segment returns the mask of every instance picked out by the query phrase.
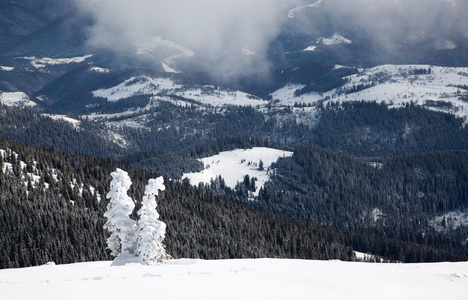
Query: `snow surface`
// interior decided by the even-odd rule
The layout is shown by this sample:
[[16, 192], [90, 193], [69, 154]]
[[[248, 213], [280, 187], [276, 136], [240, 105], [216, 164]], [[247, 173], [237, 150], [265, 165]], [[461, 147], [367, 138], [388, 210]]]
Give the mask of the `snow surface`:
[[[463, 210], [457, 210], [448, 212], [443, 215], [435, 217], [434, 219], [428, 223], [435, 229], [440, 232], [451, 230], [455, 230], [459, 228], [468, 226], [468, 209]], [[445, 226], [443, 226], [443, 221], [445, 218]]]
[[[268, 102], [252, 95], [238, 91], [223, 90], [210, 85], [202, 86], [196, 86], [192, 87], [180, 85], [167, 78], [152, 78], [145, 76], [131, 77], [118, 85], [107, 89], [100, 89], [93, 92], [94, 97], [101, 97], [105, 98], [109, 101], [116, 101], [133, 96], [142, 95], [146, 94], [155, 96], [163, 94], [180, 96], [190, 100], [194, 100], [201, 104], [220, 107], [228, 105], [245, 106], [251, 106], [266, 105]], [[165, 97], [158, 96], [158, 99], [165, 101]]]
[[307, 5], [299, 6], [290, 10], [289, 10], [288, 14], [288, 18], [295, 18], [296, 14], [300, 13], [309, 8], [313, 8], [319, 5], [322, 1], [323, 0], [319, 0], [315, 2], [315, 3]]
[[13, 71], [14, 69], [14, 67], [4, 66], [0, 66], [0, 70], [3, 71]]
[[28, 57], [21, 57], [21, 59], [29, 60], [31, 65], [36, 68], [38, 69], [46, 67], [47, 65], [51, 66], [52, 65], [59, 65], [76, 63], [80, 63], [93, 56], [93, 55], [89, 54], [91, 55], [86, 55], [81, 57], [65, 58], [53, 58], [45, 57], [39, 58], [34, 56]]
[[162, 78], [152, 78], [144, 76], [139, 77], [132, 77], [128, 79], [116, 86], [108, 89], [100, 89], [93, 92], [94, 97], [99, 97], [106, 98], [109, 102], [113, 102], [130, 97], [138, 95], [151, 94], [156, 94], [162, 92], [166, 90], [171, 90], [179, 87], [173, 83], [170, 79]]
[[[382, 65], [367, 69], [360, 69], [359, 74], [343, 77], [348, 81], [343, 87], [320, 94], [315, 92], [295, 97], [293, 92], [305, 85], [290, 84], [278, 90], [271, 94], [274, 100], [278, 101], [277, 105], [292, 105], [296, 102], [308, 104], [315, 104], [321, 102], [325, 105], [329, 102], [339, 103], [349, 101], [374, 101], [387, 104], [392, 108], [398, 108], [410, 103], [423, 106], [428, 109], [450, 113], [465, 120], [465, 125], [468, 121], [468, 102], [461, 100], [462, 96], [468, 94], [466, 88], [468, 84], [468, 68], [443, 67], [426, 65]], [[431, 69], [431, 74], [414, 75], [415, 70], [426, 69]], [[353, 93], [353, 89], [360, 85], [365, 85], [364, 89]]]
[[98, 66], [94, 66], [90, 68], [89, 71], [97, 73], [110, 73], [111, 71], [109, 69], [105, 68], [97, 67]]
[[138, 45], [136, 52], [139, 55], [145, 56], [155, 62], [160, 62], [166, 72], [171, 73], [178, 73], [178, 71], [174, 68], [175, 62], [178, 58], [183, 57], [192, 57], [196, 54], [193, 51], [174, 42], [169, 40], [165, 40], [160, 36], [156, 36], [146, 40]]
[[0, 92], [0, 103], [3, 105], [10, 107], [16, 107], [20, 108], [31, 107], [36, 106], [36, 103], [30, 100], [29, 96], [23, 92]]
[[76, 128], [80, 126], [81, 121], [75, 119], [67, 116], [65, 115], [46, 114], [45, 114], [42, 114], [42, 116], [45, 116], [50, 118], [56, 121], [58, 120], [62, 120], [71, 124]]
[[0, 270], [0, 299], [22, 300], [39, 299], [147, 299], [151, 298], [166, 299], [334, 299], [467, 299], [468, 291], [468, 263], [390, 264], [331, 261], [320, 261], [271, 259], [210, 260], [178, 259], [159, 266], [146, 266], [139, 264], [131, 264], [111, 267], [111, 262], [94, 262], [59, 265], [52, 263], [37, 267]]
[[[191, 184], [196, 185], [203, 182], [208, 184], [218, 176], [222, 177], [228, 187], [234, 189], [237, 183], [243, 181], [245, 175], [249, 175], [250, 178], [257, 177], [256, 185], [257, 189], [253, 196], [258, 196], [258, 191], [270, 178], [270, 172], [268, 168], [281, 157], [289, 157], [293, 155], [293, 152], [286, 151], [262, 147], [256, 147], [251, 149], [240, 149], [222, 152], [216, 155], [198, 160], [204, 163], [204, 170], [197, 173], [186, 173], [182, 177], [189, 179]], [[261, 159], [264, 165], [264, 170], [259, 170], [258, 164]]]
[[310, 46], [306, 48], [302, 51], [305, 52], [311, 51], [309, 52], [311, 52], [316, 50], [317, 46]]
[[322, 44], [327, 46], [334, 45], [347, 44], [351, 44], [352, 42], [352, 41], [342, 36], [337, 33], [333, 33], [335, 34], [331, 37], [327, 38], [320, 38], [317, 40], [317, 44], [323, 43]]

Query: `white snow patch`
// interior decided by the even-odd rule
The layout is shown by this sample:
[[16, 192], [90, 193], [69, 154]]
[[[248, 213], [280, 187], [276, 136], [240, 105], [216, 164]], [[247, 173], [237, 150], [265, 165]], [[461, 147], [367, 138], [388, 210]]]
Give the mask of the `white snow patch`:
[[313, 104], [323, 99], [322, 95], [315, 92], [306, 94], [296, 97], [294, 94], [296, 90], [302, 89], [306, 85], [298, 84], [289, 84], [284, 87], [272, 93], [271, 95], [274, 103], [278, 105], [287, 106], [291, 106], [297, 103]]
[[313, 8], [319, 5], [322, 1], [323, 0], [319, 0], [312, 4], [306, 5], [305, 5], [294, 8], [290, 10], [289, 10], [288, 14], [288, 18], [295, 18], [296, 14], [300, 13], [309, 8]]
[[42, 299], [58, 300], [67, 299], [146, 299], [152, 294], [161, 299], [217, 299], [353, 299], [365, 300], [370, 299], [452, 299], [465, 299], [468, 294], [468, 262], [453, 263], [383, 264], [353, 262], [276, 259], [252, 259], [208, 260], [178, 259], [159, 266], [146, 266], [138, 263], [121, 266], [111, 266], [111, 262], [92, 262], [63, 265], [50, 264], [42, 266], [19, 269], [0, 269], [0, 299], [14, 299], [19, 300]]
[[301, 51], [306, 52], [310, 51], [311, 52], [316, 50], [317, 46], [311, 45], [313, 46], [310, 46], [306, 48], [303, 50]]
[[90, 185], [89, 187], [90, 191], [92, 194], [96, 193], [96, 198], [98, 202], [99, 204], [101, 200], [102, 199], [100, 194], [101, 193], [97, 192], [96, 188]]
[[257, 53], [253, 51], [252, 52], [249, 48], [245, 47], [244, 47], [242, 51], [244, 55], [248, 56], [251, 55], [256, 55]]
[[333, 69], [336, 70], [346, 68], [344, 69], [353, 68], [351, 67], [342, 65], [336, 64]]
[[[289, 157], [293, 155], [293, 152], [285, 151], [276, 149], [260, 147], [249, 149], [239, 149], [230, 151], [222, 152], [220, 154], [198, 160], [204, 163], [204, 170], [197, 173], [185, 173], [182, 178], [186, 178], [190, 180], [191, 184], [197, 185], [201, 182], [208, 184], [217, 177], [221, 176], [224, 180], [227, 186], [234, 189], [237, 183], [243, 181], [245, 175], [249, 175], [250, 178], [257, 177], [256, 186], [257, 189], [253, 196], [258, 196], [258, 191], [270, 178], [270, 172], [269, 167], [281, 157]], [[259, 163], [261, 159], [264, 170], [259, 170]]]
[[335, 34], [331, 37], [327, 38], [320, 38], [317, 40], [317, 44], [323, 43], [322, 44], [327, 46], [334, 45], [347, 44], [351, 44], [352, 42], [352, 41], [342, 36], [337, 33], [333, 33]]
[[[152, 78], [145, 76], [132, 77], [116, 86], [108, 89], [101, 89], [93, 92], [94, 97], [101, 97], [105, 98], [109, 101], [116, 101], [133, 96], [148, 94], [149, 95], [156, 96], [161, 93], [169, 95], [174, 95], [193, 100], [205, 105], [218, 106], [234, 105], [239, 106], [251, 106], [266, 105], [267, 101], [246, 93], [238, 91], [223, 90], [216, 87], [207, 85], [203, 86], [195, 86], [193, 87], [176, 84], [171, 80], [166, 78]], [[158, 96], [160, 100], [164, 100], [164, 97]]]
[[213, 86], [203, 86], [199, 88], [188, 89], [184, 91], [175, 93], [176, 95], [181, 96], [185, 98], [191, 99], [206, 105], [214, 106], [218, 107], [227, 106], [262, 106], [267, 104], [268, 102], [255, 96], [243, 92], [237, 91], [225, 90], [217, 88]]
[[[443, 215], [436, 217], [428, 223], [439, 232], [443, 232], [449, 230], [455, 230], [459, 228], [468, 226], [468, 209], [464, 210], [460, 210], [452, 211], [448, 212]], [[443, 223], [445, 218], [445, 227]]]
[[161, 62], [162, 65], [165, 71], [165, 72], [172, 73], [179, 73], [178, 71], [171, 67], [166, 63], [165, 62]]
[[4, 66], [0, 66], [0, 70], [3, 71], [13, 71], [14, 69], [14, 67]]
[[441, 40], [436, 42], [436, 49], [441, 50], [451, 50], [457, 48], [457, 46], [453, 41], [444, 39], [446, 40]]
[[93, 56], [91, 53], [90, 55], [86, 55], [81, 57], [65, 58], [53, 58], [45, 57], [39, 58], [34, 56], [28, 57], [23, 57], [19, 58], [22, 59], [29, 60], [31, 65], [36, 68], [43, 68], [47, 66], [48, 65], [59, 65], [76, 63], [80, 63]]
[[371, 216], [374, 222], [376, 222], [381, 219], [384, 215], [381, 209], [377, 208], [374, 208], [371, 213]]
[[357, 251], [354, 251], [355, 254], [358, 261], [367, 262], [383, 262], [385, 261], [381, 258], [378, 260], [375, 255], [370, 254]]
[[0, 102], [4, 105], [10, 107], [17, 107], [19, 108], [32, 107], [36, 106], [36, 103], [30, 100], [29, 96], [23, 92], [0, 92]]
[[42, 114], [42, 116], [45, 116], [50, 118], [54, 120], [62, 120], [67, 122], [71, 124], [76, 128], [80, 126], [81, 121], [75, 119], [67, 116], [65, 115], [60, 115], [46, 114]]
[[169, 40], [165, 40], [160, 36], [156, 36], [146, 40], [137, 46], [136, 54], [144, 56], [157, 63], [161, 63], [166, 72], [175, 73], [179, 72], [174, 68], [175, 62], [178, 58], [183, 57], [192, 57], [196, 54], [193, 51], [174, 42]]
[[116, 101], [133, 96], [141, 95], [146, 94], [156, 94], [165, 90], [172, 89], [178, 87], [170, 79], [162, 78], [152, 78], [145, 76], [138, 77], [132, 77], [118, 85], [114, 87], [107, 89], [100, 89], [92, 93], [96, 97], [102, 97], [107, 99], [112, 102]]
[[136, 53], [139, 54], [151, 55], [156, 53], [157, 49], [164, 48], [168, 48], [173, 50], [177, 50], [178, 53], [177, 56], [193, 57], [195, 54], [193, 51], [174, 42], [169, 40], [165, 40], [160, 36], [156, 36], [143, 42], [138, 45]]
[[106, 68], [96, 67], [98, 66], [94, 66], [90, 68], [89, 71], [99, 73], [109, 73], [112, 72], [108, 69]]

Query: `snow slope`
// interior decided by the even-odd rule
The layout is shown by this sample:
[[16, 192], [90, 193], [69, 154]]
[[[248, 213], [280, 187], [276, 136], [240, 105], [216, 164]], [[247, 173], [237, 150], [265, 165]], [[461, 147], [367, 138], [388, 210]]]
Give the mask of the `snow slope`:
[[[294, 97], [294, 91], [305, 86], [303, 85], [288, 85], [271, 94], [274, 100], [278, 100], [278, 105], [291, 105], [297, 102], [309, 104], [321, 102], [325, 105], [329, 102], [364, 101], [371, 101], [382, 102], [394, 108], [401, 107], [408, 103], [424, 106], [428, 109], [450, 113], [464, 119], [468, 123], [468, 101], [462, 99], [463, 96], [468, 97], [468, 68], [443, 67], [426, 65], [382, 65], [371, 68], [359, 70], [358, 74], [345, 77], [348, 82], [342, 87], [322, 94], [316, 93], [305, 94], [298, 97]], [[420, 74], [420, 70], [431, 70], [426, 74]]]
[[20, 108], [31, 107], [36, 106], [36, 103], [30, 100], [27, 94], [26, 94], [22, 92], [1, 92], [0, 90], [0, 103], [3, 105], [10, 107], [16, 107]]
[[[256, 177], [258, 180], [256, 183], [257, 191], [252, 195], [257, 196], [259, 190], [270, 178], [268, 168], [281, 157], [289, 157], [293, 155], [293, 152], [261, 147], [257, 147], [250, 149], [239, 149], [230, 151], [222, 152], [216, 155], [199, 160], [204, 164], [205, 169], [198, 173], [186, 173], [182, 177], [189, 179], [192, 185], [197, 185], [201, 182], [208, 183], [219, 175], [224, 179], [227, 186], [234, 189], [237, 183], [243, 181], [245, 175], [249, 175], [250, 178]], [[264, 165], [264, 170], [260, 170], [258, 166], [261, 159]]]
[[307, 5], [299, 6], [294, 8], [290, 10], [289, 10], [288, 14], [288, 18], [292, 19], [295, 18], [298, 13], [300, 13], [309, 8], [313, 8], [319, 5], [322, 1], [323, 0], [319, 0], [315, 2], [315, 3]]
[[156, 36], [138, 44], [136, 52], [137, 54], [148, 58], [153, 61], [161, 63], [166, 72], [173, 73], [178, 73], [178, 71], [174, 68], [175, 62], [178, 58], [183, 57], [192, 57], [196, 54], [193, 51], [174, 42], [173, 41], [165, 40], [160, 36]]
[[32, 66], [38, 69], [39, 69], [43, 68], [47, 66], [60, 65], [76, 63], [80, 63], [93, 56], [93, 55], [89, 54], [91, 55], [86, 55], [81, 57], [65, 58], [53, 58], [45, 57], [39, 58], [34, 56], [30, 57], [22, 57], [19, 59], [24, 59], [29, 61]]
[[110, 262], [96, 262], [61, 265], [50, 264], [38, 267], [0, 270], [0, 299], [20, 300], [39, 299], [152, 299], [296, 299], [449, 299], [453, 300], [466, 299], [468, 292], [468, 263], [406, 264], [384, 264], [330, 261], [320, 261], [264, 259], [223, 260], [211, 261], [180, 259], [158, 266], [147, 266], [136, 264], [112, 267]]
[[[105, 98], [109, 101], [116, 101], [133, 96], [142, 95], [146, 94], [155, 96], [162, 95], [173, 95], [186, 98], [186, 99], [196, 101], [201, 104], [220, 107], [228, 105], [245, 106], [255, 106], [268, 104], [268, 102], [252, 95], [238, 91], [223, 90], [210, 85], [200, 86], [185, 86], [177, 84], [167, 78], [152, 78], [145, 76], [131, 77], [118, 85], [107, 89], [100, 89], [93, 92], [94, 97], [101, 97]], [[159, 100], [165, 101], [166, 98], [159, 96]]]
[[81, 121], [78, 120], [67, 116], [65, 115], [44, 114], [41, 115], [44, 116], [45, 116], [57, 121], [57, 120], [61, 120], [69, 123], [72, 124], [74, 128], [78, 128], [81, 122]]
[[352, 41], [342, 36], [337, 33], [334, 33], [334, 35], [330, 37], [326, 38], [322, 37], [317, 40], [317, 44], [321, 44], [320, 43], [327, 46], [345, 44], [351, 44], [352, 42]]

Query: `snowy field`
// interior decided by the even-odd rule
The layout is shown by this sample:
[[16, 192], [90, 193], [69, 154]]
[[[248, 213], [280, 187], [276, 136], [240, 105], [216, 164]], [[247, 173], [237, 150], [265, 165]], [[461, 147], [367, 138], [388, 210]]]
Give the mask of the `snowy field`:
[[29, 99], [28, 95], [22, 92], [1, 92], [0, 90], [0, 103], [5, 106], [12, 107], [23, 108], [28, 107], [32, 107], [36, 106], [36, 103], [35, 103]]
[[44, 68], [47, 66], [63, 65], [79, 63], [83, 62], [87, 59], [93, 56], [93, 55], [89, 54], [91, 55], [86, 55], [81, 57], [65, 58], [57, 58], [41, 57], [41, 58], [33, 56], [31, 57], [23, 57], [20, 59], [28, 60], [32, 66], [38, 69]]
[[45, 114], [42, 114], [40, 115], [48, 117], [56, 121], [61, 120], [67, 122], [71, 124], [76, 128], [80, 126], [81, 121], [78, 120], [67, 116], [65, 115], [46, 114]]
[[[167, 78], [153, 78], [145, 76], [139, 76], [130, 78], [116, 86], [106, 89], [100, 89], [93, 92], [94, 97], [101, 97], [113, 102], [130, 97], [140, 95], [149, 95], [158, 96], [158, 99], [165, 101], [165, 97], [160, 97], [161, 94], [178, 96], [191, 100], [196, 101], [201, 104], [219, 107], [228, 105], [245, 106], [252, 106], [265, 105], [269, 102], [249, 94], [238, 91], [231, 91], [219, 89], [210, 85], [192, 87], [180, 85]], [[190, 105], [191, 101], [186, 103]]]
[[[203, 182], [208, 184], [218, 176], [220, 176], [224, 179], [227, 186], [234, 189], [237, 183], [243, 181], [245, 175], [249, 175], [250, 178], [256, 177], [258, 179], [256, 183], [257, 191], [252, 195], [257, 196], [260, 188], [264, 186], [265, 182], [270, 179], [270, 172], [268, 168], [281, 157], [289, 157], [293, 155], [293, 152], [261, 147], [255, 147], [251, 149], [238, 149], [231, 151], [226, 151], [213, 156], [204, 158], [199, 160], [204, 163], [204, 170], [197, 173], [186, 173], [182, 177], [189, 179], [191, 184], [196, 185]], [[263, 170], [260, 170], [259, 165], [260, 159], [263, 163]]]
[[32, 268], [0, 270], [0, 299], [61, 299], [217, 299], [380, 299], [451, 299], [467, 299], [468, 291], [468, 263], [400, 264], [382, 264], [334, 261], [319, 261], [264, 259], [222, 260], [196, 260], [180, 259], [158, 266], [148, 266], [133, 264], [117, 267], [110, 267], [111, 262], [94, 262], [65, 265], [55, 265], [51, 264]]
[[[412, 102], [418, 105], [424, 106], [429, 109], [451, 113], [468, 121], [468, 102], [460, 97], [467, 94], [468, 80], [468, 68], [462, 68], [442, 67], [426, 65], [383, 65], [372, 68], [359, 70], [358, 74], [345, 77], [348, 82], [343, 87], [321, 94], [315, 92], [294, 97], [295, 91], [304, 87], [304, 85], [296, 84], [288, 85], [271, 94], [273, 98], [278, 101], [277, 105], [293, 105], [297, 103], [313, 104], [321, 102], [325, 105], [329, 102], [340, 103], [350, 101], [371, 101], [382, 102], [394, 108], [400, 107]], [[430, 73], [419, 75], [418, 71], [430, 69]]]

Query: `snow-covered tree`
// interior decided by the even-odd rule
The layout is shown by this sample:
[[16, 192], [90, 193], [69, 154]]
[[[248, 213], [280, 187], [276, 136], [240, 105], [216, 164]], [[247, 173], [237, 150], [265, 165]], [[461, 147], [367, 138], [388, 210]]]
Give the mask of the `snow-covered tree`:
[[135, 206], [134, 201], [126, 194], [132, 183], [127, 172], [126, 172], [118, 168], [113, 172], [111, 173], [112, 179], [109, 192], [106, 196], [110, 201], [107, 206], [107, 210], [103, 215], [108, 219], [103, 228], [110, 231], [111, 235], [107, 240], [107, 247], [112, 251], [111, 254], [116, 257], [125, 252], [134, 253], [135, 249], [135, 236], [136, 222], [129, 217]]
[[142, 201], [142, 206], [138, 213], [139, 218], [138, 222], [137, 245], [136, 254], [145, 262], [150, 265], [163, 261], [169, 257], [166, 253], [165, 248], [162, 242], [165, 236], [166, 224], [159, 220], [159, 215], [156, 209], [157, 205], [155, 196], [158, 195], [159, 190], [164, 191], [165, 189], [163, 177], [159, 177], [155, 179], [150, 179], [145, 189], [145, 194]]

